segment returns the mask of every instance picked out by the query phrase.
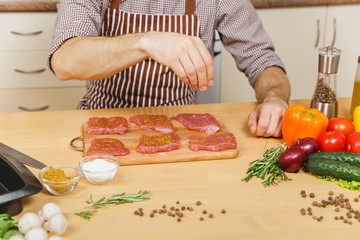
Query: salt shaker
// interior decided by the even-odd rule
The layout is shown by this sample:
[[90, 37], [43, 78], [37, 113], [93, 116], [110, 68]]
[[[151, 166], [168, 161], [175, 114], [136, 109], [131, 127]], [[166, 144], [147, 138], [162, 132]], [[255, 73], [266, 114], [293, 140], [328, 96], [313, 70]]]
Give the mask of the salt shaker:
[[311, 108], [315, 108], [325, 114], [329, 119], [337, 117], [338, 113], [338, 101], [336, 93], [336, 81], [338, 69], [339, 62], [341, 53], [341, 50], [331, 46], [330, 46], [319, 49], [319, 58], [318, 75], [316, 87], [311, 101]]

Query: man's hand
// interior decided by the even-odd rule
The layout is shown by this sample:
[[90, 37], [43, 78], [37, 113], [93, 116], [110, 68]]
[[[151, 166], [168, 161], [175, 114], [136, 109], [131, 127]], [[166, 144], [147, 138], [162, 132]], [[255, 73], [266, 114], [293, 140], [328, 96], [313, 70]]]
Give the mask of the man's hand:
[[184, 84], [190, 85], [195, 89], [200, 89], [200, 91], [206, 91], [208, 86], [212, 86], [214, 82], [214, 67], [213, 60], [208, 50], [200, 38], [176, 33], [152, 32], [147, 32], [142, 39], [142, 47], [147, 54], [153, 59], [163, 65], [170, 67]]
[[284, 113], [287, 108], [290, 95], [290, 84], [283, 70], [278, 67], [270, 67], [265, 69], [256, 81], [255, 86], [256, 97], [260, 105], [249, 115], [248, 122], [248, 126], [251, 132], [252, 133], [257, 136], [269, 137], [273, 136], [276, 137], [280, 137], [281, 135], [282, 122]]
[[282, 125], [283, 115], [288, 105], [286, 102], [280, 99], [271, 99], [258, 105], [256, 109], [250, 114], [247, 123], [251, 133], [257, 136], [269, 137], [273, 136], [274, 137], [280, 137], [282, 133], [281, 131]]

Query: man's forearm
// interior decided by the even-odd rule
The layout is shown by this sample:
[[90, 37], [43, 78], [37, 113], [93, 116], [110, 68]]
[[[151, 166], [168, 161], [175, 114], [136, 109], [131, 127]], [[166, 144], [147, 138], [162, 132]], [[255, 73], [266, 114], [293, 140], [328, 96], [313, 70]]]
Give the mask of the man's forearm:
[[69, 80], [73, 79], [84, 80], [94, 80], [107, 78], [149, 57], [147, 55], [141, 48], [140, 39], [141, 41], [142, 34], [132, 34], [116, 37], [77, 37], [67, 40], [54, 54], [51, 61], [52, 67], [57, 77], [61, 80]]
[[255, 84], [255, 89], [257, 101], [261, 103], [273, 99], [280, 99], [287, 103], [288, 103], [290, 96], [290, 84], [288, 79], [282, 69], [278, 67], [269, 67], [263, 71], [257, 80]]

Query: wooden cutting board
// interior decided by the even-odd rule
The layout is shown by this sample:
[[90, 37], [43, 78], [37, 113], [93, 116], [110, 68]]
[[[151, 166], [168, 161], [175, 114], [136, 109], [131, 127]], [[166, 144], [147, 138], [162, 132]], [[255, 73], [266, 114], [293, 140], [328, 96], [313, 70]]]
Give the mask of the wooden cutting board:
[[[159, 132], [145, 130], [141, 130], [133, 123], [129, 122], [129, 127], [127, 132], [122, 135], [88, 135], [88, 122], [84, 123], [82, 127], [84, 156], [87, 156], [87, 152], [91, 145], [91, 141], [96, 138], [113, 138], [121, 140], [126, 147], [130, 150], [130, 154], [123, 156], [117, 156], [120, 160], [120, 165], [131, 165], [148, 164], [163, 163], [182, 162], [193, 161], [208, 160], [229, 159], [237, 157], [239, 152], [238, 149], [231, 149], [218, 152], [206, 151], [200, 151], [196, 152], [189, 149], [187, 144], [189, 140], [189, 135], [202, 135], [206, 133], [187, 130], [182, 124], [175, 120], [171, 120], [175, 128], [175, 132], [179, 135], [179, 141], [180, 149], [168, 152], [164, 152], [152, 154], [144, 154], [136, 152], [136, 148], [142, 135], [152, 135], [159, 134]], [[224, 125], [221, 123], [221, 131], [227, 131]]]

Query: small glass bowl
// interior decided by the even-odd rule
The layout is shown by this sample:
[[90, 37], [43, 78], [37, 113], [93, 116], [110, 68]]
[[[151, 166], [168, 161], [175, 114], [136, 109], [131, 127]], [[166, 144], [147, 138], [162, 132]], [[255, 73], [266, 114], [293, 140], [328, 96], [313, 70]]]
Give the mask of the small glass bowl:
[[[47, 166], [40, 170], [39, 174], [38, 175], [41, 182], [50, 193], [57, 196], [63, 196], [68, 194], [72, 192], [77, 184], [82, 175], [81, 171], [77, 168], [76, 167], [60, 166]], [[54, 168], [63, 170], [68, 177], [70, 177], [70, 180], [58, 182], [52, 181], [47, 180], [43, 178], [44, 173], [50, 169]]]
[[96, 185], [100, 185], [105, 184], [112, 180], [112, 179], [116, 173], [120, 163], [119, 159], [113, 156], [107, 155], [91, 155], [87, 156], [80, 160], [79, 167], [81, 171], [89, 182]]

